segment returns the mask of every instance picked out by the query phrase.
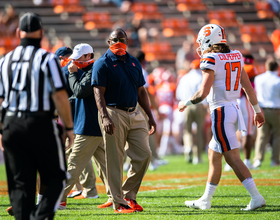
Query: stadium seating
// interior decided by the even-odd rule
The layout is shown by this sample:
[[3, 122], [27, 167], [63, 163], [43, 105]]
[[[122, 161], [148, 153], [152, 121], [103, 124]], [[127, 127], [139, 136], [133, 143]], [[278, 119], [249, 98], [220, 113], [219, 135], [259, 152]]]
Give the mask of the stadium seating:
[[227, 0], [227, 2], [231, 3], [242, 2], [254, 2], [257, 0]]
[[53, 5], [78, 5], [80, 4], [80, 0], [53, 0], [51, 1]]
[[111, 21], [111, 17], [109, 13], [107, 12], [100, 12], [92, 11], [90, 12], [86, 12], [82, 17], [83, 20], [85, 24], [84, 26], [86, 30], [91, 30], [95, 28], [98, 29], [111, 29], [114, 23]]
[[3, 55], [14, 49], [20, 42], [20, 39], [16, 37], [1, 37], [0, 40], [0, 55]]
[[86, 10], [85, 7], [80, 5], [80, 0], [51, 0], [52, 5], [54, 6], [53, 11], [54, 9], [54, 13], [58, 14], [63, 12], [74, 13], [81, 13], [85, 11]]
[[189, 24], [187, 19], [185, 18], [165, 18], [161, 23], [163, 31], [163, 35], [166, 37], [170, 37], [185, 36], [190, 34], [194, 35], [194, 34], [193, 30], [189, 28]]
[[176, 56], [176, 54], [172, 51], [172, 47], [169, 42], [165, 41], [167, 42], [147, 42], [142, 44], [141, 48], [144, 53], [146, 53], [146, 60], [149, 61], [157, 60], [162, 61], [170, 61], [170, 60], [174, 61]]
[[175, 1], [177, 5], [177, 10], [182, 12], [187, 10], [192, 11], [202, 11], [206, 10], [206, 5], [200, 0], [175, 0]]
[[227, 27], [238, 26], [238, 24], [236, 18], [236, 14], [233, 10], [229, 10], [229, 9], [227, 10], [212, 10], [207, 13], [209, 21], [209, 23], [219, 24], [220, 25], [226, 28]]
[[255, 9], [256, 7], [258, 17], [262, 19], [268, 18], [272, 18], [275, 17], [275, 13], [271, 10], [271, 7], [269, 3], [265, 1], [256, 1], [255, 4]]
[[247, 25], [243, 25], [240, 27], [241, 37], [242, 41], [246, 43], [251, 42], [267, 42], [271, 41], [269, 40], [265, 26], [260, 24], [245, 24]]
[[135, 12], [135, 16], [140, 19], [148, 20], [152, 20], [159, 19], [163, 18], [163, 14], [158, 11], [158, 6], [154, 3], [147, 3], [135, 2], [134, 4], [133, 2], [131, 9], [134, 14]]
[[87, 10], [86, 9], [84, 6], [78, 5], [55, 5], [53, 9], [54, 13], [59, 14], [63, 12], [72, 13], [81, 13]]

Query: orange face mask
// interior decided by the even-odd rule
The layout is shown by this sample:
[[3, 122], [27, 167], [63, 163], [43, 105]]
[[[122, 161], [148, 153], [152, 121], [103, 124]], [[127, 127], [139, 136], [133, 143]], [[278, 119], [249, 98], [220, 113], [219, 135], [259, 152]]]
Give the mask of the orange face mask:
[[60, 62], [61, 66], [62, 67], [66, 66], [69, 62], [71, 60], [67, 58], [65, 59], [64, 59]]
[[108, 48], [116, 55], [122, 56], [126, 54], [127, 45], [123, 43], [119, 42], [117, 43], [112, 45]]
[[80, 69], [82, 69], [93, 63], [94, 63], [94, 59], [86, 61], [74, 61], [73, 59], [74, 64]]

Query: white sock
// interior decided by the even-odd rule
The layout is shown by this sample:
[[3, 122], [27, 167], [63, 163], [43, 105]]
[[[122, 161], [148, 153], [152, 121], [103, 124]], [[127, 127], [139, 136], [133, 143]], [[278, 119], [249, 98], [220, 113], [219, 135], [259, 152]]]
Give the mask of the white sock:
[[36, 205], [37, 205], [41, 202], [43, 195], [39, 194], [37, 194], [37, 201]]
[[161, 156], [165, 156], [167, 153], [169, 142], [169, 135], [163, 134], [160, 141], [160, 146], [158, 152], [159, 155]]
[[245, 165], [246, 163], [250, 163], [250, 159], [244, 159], [243, 163], [244, 161]]
[[214, 194], [216, 189], [218, 185], [219, 184], [215, 184], [208, 182], [207, 181], [205, 191], [202, 197], [203, 198], [204, 198], [209, 201], [212, 199], [213, 194]]
[[253, 198], [257, 196], [261, 194], [259, 192], [252, 177], [248, 177], [250, 178], [245, 179], [242, 183], [246, 189], [249, 193], [252, 199]]

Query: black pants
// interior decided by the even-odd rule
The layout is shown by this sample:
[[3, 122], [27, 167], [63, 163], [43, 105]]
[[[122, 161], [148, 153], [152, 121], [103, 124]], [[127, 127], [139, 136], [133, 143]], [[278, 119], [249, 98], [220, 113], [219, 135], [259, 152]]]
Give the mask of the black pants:
[[[45, 219], [52, 219], [61, 199], [65, 185], [66, 175], [66, 164], [64, 151], [61, 138], [59, 135], [55, 122], [50, 116], [24, 116], [5, 116], [2, 128], [3, 132], [2, 140], [4, 148], [4, 155], [8, 184], [8, 188], [10, 200], [16, 220], [26, 220], [30, 219], [34, 220]], [[37, 208], [35, 206], [36, 182], [36, 173], [38, 169], [42, 184], [46, 185], [46, 189], [41, 202]]]

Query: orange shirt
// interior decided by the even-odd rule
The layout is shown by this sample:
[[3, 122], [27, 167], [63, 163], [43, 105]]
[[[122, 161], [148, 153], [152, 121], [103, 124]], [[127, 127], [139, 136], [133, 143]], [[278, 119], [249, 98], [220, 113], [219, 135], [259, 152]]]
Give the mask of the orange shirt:
[[271, 41], [274, 47], [274, 51], [277, 51], [278, 47], [280, 44], [280, 31], [279, 29], [275, 29], [277, 30], [274, 30], [271, 36]]
[[244, 68], [248, 75], [250, 80], [256, 76], [257, 74], [257, 70], [255, 66], [251, 64], [244, 64]]

